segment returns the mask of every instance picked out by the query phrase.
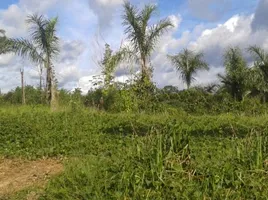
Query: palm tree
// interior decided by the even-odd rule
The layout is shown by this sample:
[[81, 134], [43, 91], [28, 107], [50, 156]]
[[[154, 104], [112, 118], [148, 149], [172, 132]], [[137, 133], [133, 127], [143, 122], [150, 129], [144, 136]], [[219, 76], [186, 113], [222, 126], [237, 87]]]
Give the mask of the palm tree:
[[160, 20], [157, 24], [149, 26], [149, 21], [156, 12], [157, 8], [155, 5], [147, 5], [141, 10], [139, 10], [128, 2], [124, 2], [124, 7], [123, 24], [126, 28], [125, 29], [125, 33], [130, 41], [133, 49], [133, 53], [141, 67], [141, 82], [143, 83], [150, 80], [152, 74], [150, 69], [148, 65], [150, 57], [156, 45], [158, 40], [168, 28], [173, 26], [169, 19]]
[[209, 70], [208, 64], [206, 62], [203, 58], [203, 53], [194, 53], [193, 51], [186, 49], [182, 50], [179, 54], [173, 56], [169, 55], [167, 56], [175, 67], [178, 72], [180, 73], [183, 80], [186, 84], [188, 89], [193, 81], [195, 80], [194, 75], [200, 70]]
[[251, 46], [248, 50], [254, 56], [255, 62], [254, 66], [252, 71], [254, 76], [253, 75], [254, 80], [253, 81], [255, 89], [259, 91], [263, 96], [264, 97], [264, 101], [267, 101], [268, 91], [268, 53], [267, 53], [262, 49], [259, 47], [255, 46]]
[[53, 60], [59, 53], [59, 39], [56, 35], [56, 27], [58, 20], [58, 18], [46, 19], [42, 16], [32, 15], [27, 18], [27, 23], [31, 25], [30, 32], [31, 40], [23, 39], [8, 39], [9, 43], [11, 46], [11, 51], [15, 52], [17, 55], [28, 58], [35, 63], [39, 64], [44, 65], [47, 71], [46, 80], [46, 92], [47, 102], [52, 106], [55, 100], [56, 90], [54, 83], [55, 80], [53, 75], [54, 71]]
[[248, 50], [251, 52], [255, 59], [255, 66], [259, 68], [262, 71], [265, 81], [268, 82], [268, 53], [267, 53], [262, 49], [256, 46], [251, 46]]
[[226, 75], [217, 74], [220, 80], [223, 84], [223, 89], [230, 93], [231, 95], [235, 100], [242, 101], [244, 95], [247, 90], [247, 81], [246, 76], [249, 71], [248, 70], [246, 62], [242, 55], [242, 54], [241, 50], [237, 47], [232, 47], [227, 50], [226, 51], [224, 55], [224, 63], [226, 70]]

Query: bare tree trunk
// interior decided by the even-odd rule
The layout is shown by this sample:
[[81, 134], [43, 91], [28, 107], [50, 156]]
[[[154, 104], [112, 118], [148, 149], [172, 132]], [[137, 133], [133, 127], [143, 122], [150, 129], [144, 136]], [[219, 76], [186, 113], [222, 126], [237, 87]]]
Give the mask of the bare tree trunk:
[[22, 103], [24, 106], [26, 102], [25, 98], [25, 94], [24, 79], [24, 70], [22, 69], [20, 70], [21, 76], [21, 82], [22, 96]]

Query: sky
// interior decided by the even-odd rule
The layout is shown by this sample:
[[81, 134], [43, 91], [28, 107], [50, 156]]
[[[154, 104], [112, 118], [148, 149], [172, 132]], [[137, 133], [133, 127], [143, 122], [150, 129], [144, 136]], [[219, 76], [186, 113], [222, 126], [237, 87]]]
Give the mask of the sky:
[[[142, 0], [130, 0], [130, 2], [140, 8], [149, 3], [156, 4], [158, 8], [157, 14], [152, 18], [151, 23], [167, 17], [173, 22], [174, 26], [161, 37], [151, 58], [151, 63], [154, 68], [154, 76], [153, 80], [159, 88], [169, 84], [181, 88], [185, 87], [179, 75], [168, 60], [166, 55], [179, 53], [184, 48], [188, 48], [196, 52], [203, 52], [210, 67], [210, 71], [201, 71], [196, 74], [194, 85], [204, 85], [216, 82], [218, 73], [224, 73], [222, 54], [229, 46], [238, 46], [244, 50], [250, 45], [257, 45], [268, 51], [268, 0]], [[36, 0], [0, 0], [0, 29], [6, 30], [6, 36], [13, 38], [30, 37], [25, 20], [28, 15], [36, 13], [50, 18], [58, 15], [59, 21], [57, 31], [60, 38], [60, 45], [61, 53], [55, 61], [56, 75], [60, 88], [64, 88], [70, 91], [80, 87], [85, 94], [92, 86], [93, 76], [101, 74], [101, 68], [98, 64], [102, 57], [105, 43], [109, 43], [114, 51], [118, 50], [122, 44], [128, 44], [122, 24], [123, 0], [46, 0], [42, 1]], [[37, 86], [39, 77], [38, 66], [12, 54], [0, 55], [0, 88], [3, 93], [20, 86], [20, 69], [24, 68], [26, 84]], [[124, 81], [129, 77], [129, 72], [132, 68], [130, 64], [120, 65], [116, 73], [117, 80]], [[244, 55], [250, 64], [253, 60], [245, 50]]]

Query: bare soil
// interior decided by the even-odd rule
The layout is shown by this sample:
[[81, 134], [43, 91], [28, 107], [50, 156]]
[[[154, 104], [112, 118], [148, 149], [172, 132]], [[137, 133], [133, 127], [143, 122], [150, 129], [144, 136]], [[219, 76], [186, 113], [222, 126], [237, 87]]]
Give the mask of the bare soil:
[[40, 187], [44, 185], [50, 177], [58, 174], [63, 171], [63, 167], [62, 163], [58, 160], [54, 159], [45, 159], [33, 161], [20, 160], [16, 159], [0, 159], [0, 199], [8, 194], [14, 193], [31, 186], [36, 186]]

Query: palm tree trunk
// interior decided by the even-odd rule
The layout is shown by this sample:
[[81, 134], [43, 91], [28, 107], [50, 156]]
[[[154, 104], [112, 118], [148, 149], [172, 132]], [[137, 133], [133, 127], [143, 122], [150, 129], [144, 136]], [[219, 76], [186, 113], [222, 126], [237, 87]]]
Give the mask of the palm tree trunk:
[[[190, 86], [191, 82], [190, 84], [191, 80], [190, 74], [188, 78], [187, 76], [186, 79], [187, 90], [189, 90]], [[187, 63], [186, 61], [187, 69], [187, 73], [189, 70], [189, 66], [188, 57], [187, 59]]]
[[187, 89], [188, 91], [190, 87], [190, 83], [185, 84], [187, 85]]
[[26, 100], [25, 96], [25, 92], [24, 79], [24, 71], [22, 68], [20, 72], [21, 72], [21, 82], [22, 96], [22, 103], [24, 106], [26, 102], [25, 98]]
[[48, 55], [46, 64], [47, 72], [47, 89], [46, 94], [48, 106], [49, 104], [52, 109], [52, 104], [55, 100], [55, 89], [53, 85], [53, 70], [52, 65], [51, 65], [49, 56]]
[[142, 73], [141, 76], [141, 81], [144, 85], [147, 81], [151, 80], [150, 79], [146, 65], [146, 58], [143, 57], [141, 61], [142, 61], [142, 63], [141, 68], [142, 66], [141, 73]]
[[42, 91], [42, 75], [40, 73], [39, 82], [39, 90]]
[[54, 83], [53, 73], [53, 69], [50, 63], [47, 68], [47, 94], [46, 92], [47, 97], [47, 101], [48, 105], [50, 105], [51, 110], [54, 111], [56, 110], [56, 85]]
[[50, 107], [51, 105], [51, 110], [54, 111], [57, 109], [57, 105], [56, 92], [56, 84], [55, 86], [54, 81], [52, 81], [51, 96], [51, 100]]
[[41, 65], [40, 64], [39, 78], [39, 83], [40, 97], [40, 104], [42, 104], [43, 100], [42, 84], [42, 78], [43, 70]]
[[47, 69], [46, 84], [46, 96], [47, 104], [50, 105], [52, 96], [51, 93], [52, 93], [51, 88], [52, 90], [52, 76], [51, 78], [52, 74], [52, 70], [51, 66], [47, 65]]

